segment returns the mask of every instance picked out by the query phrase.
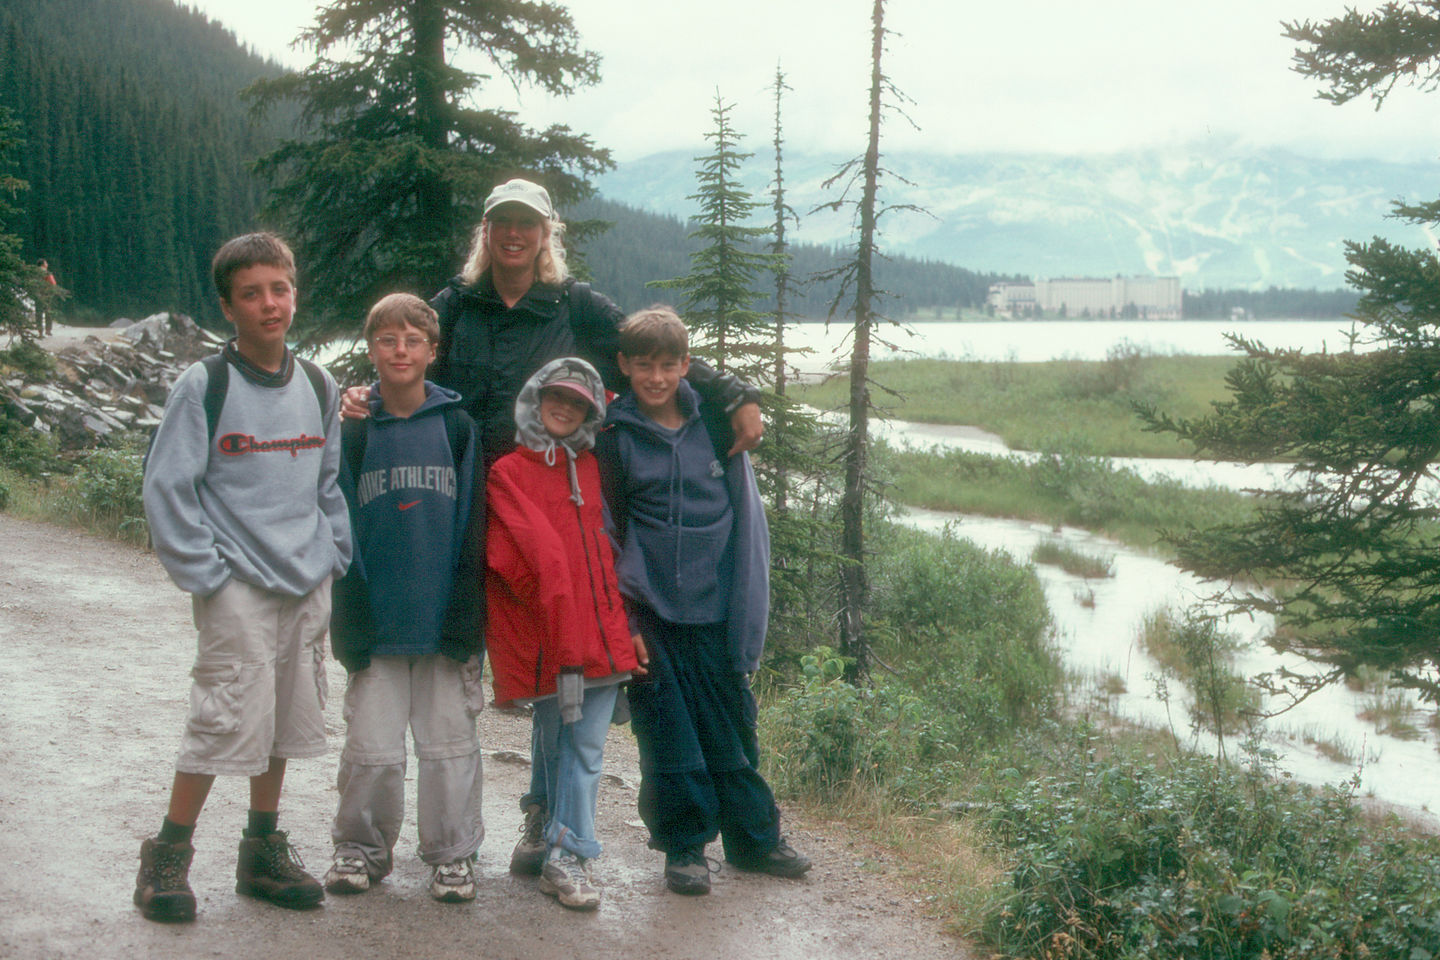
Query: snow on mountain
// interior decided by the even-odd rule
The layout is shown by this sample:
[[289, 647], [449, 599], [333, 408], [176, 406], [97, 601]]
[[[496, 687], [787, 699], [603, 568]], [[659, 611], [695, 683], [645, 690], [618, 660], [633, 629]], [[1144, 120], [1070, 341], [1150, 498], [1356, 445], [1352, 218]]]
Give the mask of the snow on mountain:
[[[1179, 275], [1187, 289], [1292, 287], [1329, 289], [1344, 286], [1344, 242], [1380, 236], [1411, 246], [1436, 246], [1428, 231], [1388, 218], [1394, 199], [1427, 200], [1435, 197], [1437, 165], [1366, 160], [1322, 160], [1279, 151], [1174, 150], [1098, 156], [894, 154], [883, 160], [896, 175], [882, 188], [882, 201], [893, 205], [914, 204], [929, 214], [896, 211], [883, 222], [882, 249], [979, 270], [1037, 276]], [[598, 180], [599, 192], [610, 199], [658, 213], [686, 216], [695, 211], [694, 153], [668, 152], [632, 161]], [[789, 153], [785, 159], [787, 199], [803, 220], [793, 239], [824, 244], [850, 243], [852, 228], [848, 214], [810, 211], [839, 192], [821, 187], [844, 157]], [[746, 186], [765, 206], [757, 211], [756, 222], [767, 221], [772, 158], [760, 151], [741, 172]]]

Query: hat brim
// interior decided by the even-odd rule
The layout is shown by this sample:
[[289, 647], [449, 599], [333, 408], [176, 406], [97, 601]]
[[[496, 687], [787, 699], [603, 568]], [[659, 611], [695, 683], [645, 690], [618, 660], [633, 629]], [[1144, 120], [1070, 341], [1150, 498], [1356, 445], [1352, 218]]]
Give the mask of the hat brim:
[[536, 213], [544, 220], [551, 220], [551, 214], [547, 209], [526, 200], [514, 197], [505, 197], [485, 206], [483, 216], [487, 219], [493, 211], [501, 207], [512, 205], [525, 208]]
[[539, 388], [539, 393], [543, 395], [546, 390], [562, 390], [585, 400], [592, 408], [596, 407], [595, 399], [588, 388], [578, 382], [561, 380], [543, 384]]

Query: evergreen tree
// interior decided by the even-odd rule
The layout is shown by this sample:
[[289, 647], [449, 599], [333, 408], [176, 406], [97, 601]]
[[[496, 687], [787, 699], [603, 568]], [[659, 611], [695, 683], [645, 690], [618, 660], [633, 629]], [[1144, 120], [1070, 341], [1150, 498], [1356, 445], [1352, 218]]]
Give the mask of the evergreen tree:
[[700, 165], [696, 173], [698, 191], [687, 198], [699, 202], [700, 210], [690, 237], [701, 245], [690, 255], [691, 271], [684, 276], [654, 283], [650, 286], [682, 290], [686, 324], [705, 342], [707, 353], [720, 369], [727, 369], [752, 382], [761, 382], [771, 374], [770, 317], [751, 307], [760, 297], [755, 288], [761, 273], [775, 269], [778, 257], [753, 249], [755, 243], [768, 234], [768, 228], [745, 225], [760, 204], [740, 184], [738, 173], [741, 164], [754, 155], [737, 149], [740, 138], [729, 122], [730, 107], [717, 92], [711, 113], [716, 127], [706, 136], [715, 146], [710, 154], [694, 158]]
[[572, 19], [560, 4], [538, 0], [333, 0], [297, 41], [314, 48], [317, 58], [306, 70], [255, 84], [248, 92], [261, 110], [281, 100], [296, 99], [313, 136], [287, 141], [260, 163], [259, 170], [273, 185], [268, 211], [293, 244], [302, 270], [306, 325], [311, 335], [326, 338], [339, 332], [355, 334], [368, 306], [386, 292], [406, 290], [429, 296], [454, 271], [481, 216], [481, 202], [495, 183], [519, 172], [544, 181], [558, 204], [577, 199], [588, 193], [587, 178], [611, 166], [608, 152], [561, 124], [539, 132], [523, 125], [513, 112], [469, 106], [468, 98], [491, 76], [459, 69], [446, 56], [456, 48], [479, 51], [506, 80], [564, 96], [599, 79], [599, 55], [580, 48]]
[[29, 339], [37, 334], [35, 308], [48, 309], [54, 298], [42, 270], [25, 262], [22, 258], [20, 238], [9, 231], [21, 210], [17, 205], [19, 195], [28, 189], [28, 184], [15, 175], [21, 143], [19, 136], [20, 124], [8, 108], [0, 107], [0, 327], [11, 336]]
[[[784, 397], [786, 389], [785, 327], [791, 318], [788, 308], [793, 285], [789, 244], [786, 238], [786, 221], [793, 221], [798, 229], [799, 217], [785, 200], [783, 169], [783, 148], [782, 105], [784, 91], [792, 89], [786, 84], [784, 74], [778, 63], [772, 88], [774, 92], [774, 132], [775, 170], [771, 193], [774, 216], [772, 236], [769, 251], [774, 258], [775, 294], [774, 328], [775, 332], [774, 387], [776, 395]], [[783, 509], [783, 482], [776, 507]]]
[[[853, 207], [859, 233], [854, 257], [830, 274], [840, 280], [840, 288], [831, 307], [832, 319], [842, 307], [852, 321], [852, 349], [849, 370], [848, 428], [843, 452], [844, 476], [840, 507], [841, 526], [840, 615], [842, 653], [852, 660], [852, 675], [867, 676], [871, 651], [864, 630], [864, 613], [868, 598], [868, 581], [865, 564], [865, 514], [873, 482], [869, 470], [869, 421], [872, 408], [869, 371], [871, 347], [879, 325], [886, 320], [877, 307], [885, 292], [875, 283], [875, 265], [878, 257], [878, 223], [883, 212], [909, 207], [880, 207], [878, 196], [881, 178], [893, 174], [881, 166], [880, 139], [883, 116], [888, 97], [903, 104], [906, 99], [883, 71], [882, 60], [885, 47], [884, 0], [873, 0], [867, 146], [864, 155], [846, 163], [825, 185], [827, 189], [843, 183], [840, 198], [823, 205], [822, 209]], [[859, 200], [850, 199], [854, 190], [859, 189]]]
[[[1227, 378], [1233, 396], [1205, 418], [1177, 421], [1153, 410], [1143, 412], [1150, 428], [1175, 432], [1207, 456], [1251, 461], [1294, 459], [1300, 489], [1265, 494], [1256, 520], [1174, 536], [1183, 566], [1206, 577], [1233, 583], [1224, 596], [1238, 609], [1274, 612], [1299, 632], [1283, 631], [1278, 641], [1326, 665], [1325, 671], [1301, 683], [1305, 688], [1337, 679], [1364, 665], [1386, 669], [1433, 700], [1440, 692], [1440, 519], [1433, 465], [1440, 456], [1440, 265], [1433, 250], [1405, 250], [1376, 237], [1367, 243], [1347, 242], [1348, 281], [1359, 290], [1356, 339], [1377, 349], [1308, 355], [1236, 339], [1245, 356]], [[1387, 4], [1372, 14], [1355, 11], [1323, 22], [1287, 23], [1286, 35], [1300, 44], [1294, 58], [1296, 71], [1328, 85], [1320, 96], [1340, 104], [1368, 92], [1379, 106], [1400, 80], [1430, 89], [1440, 82], [1440, 3]], [[1395, 205], [1397, 216], [1430, 227], [1440, 221], [1440, 202]], [[1284, 585], [1273, 598], [1235, 584], [1256, 574], [1268, 574]]]
[[786, 395], [787, 370], [793, 351], [786, 347], [785, 328], [792, 318], [787, 308], [793, 289], [790, 248], [786, 235], [787, 222], [799, 223], [798, 216], [786, 201], [784, 188], [782, 102], [788, 86], [778, 65], [773, 84], [775, 169], [770, 191], [774, 218], [768, 250], [775, 279], [773, 323], [773, 392], [766, 396], [767, 440], [756, 461], [757, 479], [771, 506], [770, 525], [773, 544], [772, 605], [773, 634], [780, 640], [792, 635], [808, 650], [829, 626], [829, 614], [817, 571], [833, 568], [838, 559], [835, 554], [836, 525], [822, 506], [835, 500], [832, 463], [824, 456], [825, 429], [812, 409]]

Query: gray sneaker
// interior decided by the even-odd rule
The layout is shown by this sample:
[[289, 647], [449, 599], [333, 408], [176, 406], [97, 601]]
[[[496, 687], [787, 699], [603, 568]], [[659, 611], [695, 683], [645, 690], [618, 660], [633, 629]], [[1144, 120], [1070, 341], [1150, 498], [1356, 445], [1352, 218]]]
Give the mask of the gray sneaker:
[[597, 908], [601, 900], [601, 890], [595, 883], [592, 872], [592, 860], [565, 853], [557, 857], [544, 859], [538, 888], [543, 893], [557, 897], [560, 903], [569, 908], [579, 910], [591, 910]]
[[370, 879], [364, 860], [360, 858], [336, 855], [330, 868], [325, 875], [323, 885], [328, 892], [338, 894], [354, 894], [366, 892], [370, 887]]
[[513, 850], [510, 865], [510, 871], [518, 875], [532, 876], [541, 874], [546, 855], [546, 845], [542, 837], [547, 815], [544, 808], [537, 804], [530, 804], [525, 809], [525, 818], [521, 830], [521, 837]]
[[188, 871], [194, 851], [189, 843], [164, 843], [155, 838], [149, 838], [143, 841], [140, 853], [140, 863], [133, 900], [147, 919], [162, 922], [188, 922], [195, 918], [196, 900], [188, 881]]
[[470, 856], [434, 866], [430, 889], [432, 895], [437, 901], [455, 903], [475, 900], [476, 894], [474, 868], [474, 861]]

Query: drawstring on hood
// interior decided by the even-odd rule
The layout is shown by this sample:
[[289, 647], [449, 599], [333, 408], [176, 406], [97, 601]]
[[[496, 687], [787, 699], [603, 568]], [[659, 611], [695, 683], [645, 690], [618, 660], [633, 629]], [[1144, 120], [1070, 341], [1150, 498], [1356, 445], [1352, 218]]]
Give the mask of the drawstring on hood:
[[[557, 448], [563, 449], [566, 455], [572, 502], [578, 506], [584, 504], [574, 460], [580, 453], [593, 447], [596, 435], [606, 416], [605, 388], [598, 372], [586, 361], [572, 356], [551, 361], [534, 374], [523, 386], [515, 403], [516, 443], [544, 455], [546, 464], [553, 466], [557, 461]], [[577, 429], [568, 436], [557, 440], [546, 431], [539, 414], [540, 393], [546, 386], [562, 384], [573, 390], [577, 385], [584, 388], [591, 403], [585, 418]]]

